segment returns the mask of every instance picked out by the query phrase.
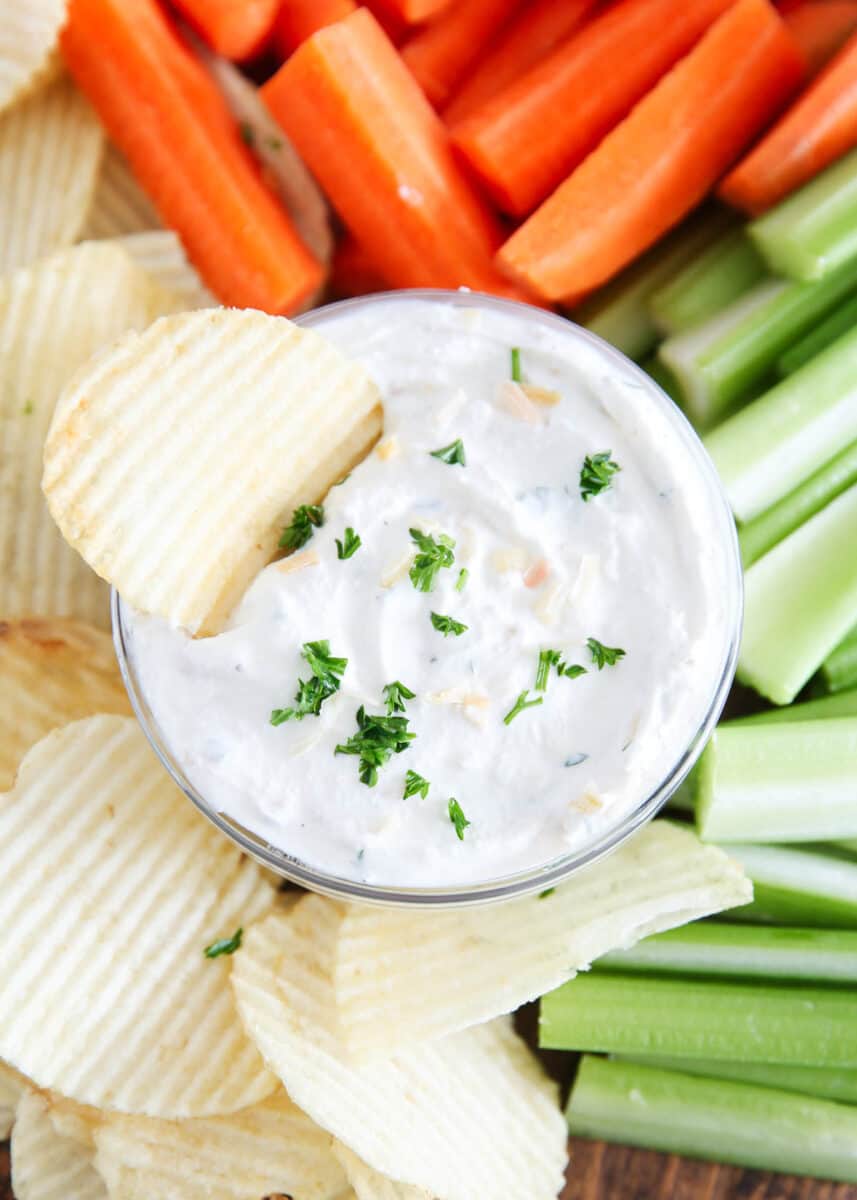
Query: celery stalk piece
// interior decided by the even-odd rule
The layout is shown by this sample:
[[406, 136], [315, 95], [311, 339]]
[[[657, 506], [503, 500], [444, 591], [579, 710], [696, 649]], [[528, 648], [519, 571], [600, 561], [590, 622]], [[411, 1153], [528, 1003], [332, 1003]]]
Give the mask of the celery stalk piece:
[[764, 215], [749, 224], [748, 232], [773, 272], [799, 280], [815, 280], [824, 278], [844, 264], [854, 265], [857, 249], [857, 151], [856, 148]]
[[857, 1067], [857, 991], [852, 989], [760, 982], [658, 977], [630, 973], [595, 972], [577, 977], [541, 998], [539, 1042], [544, 1048], [624, 1054], [664, 1054], [699, 1059], [838, 1067]]
[[857, 929], [857, 862], [838, 858], [820, 851], [779, 846], [763, 846], [733, 843], [724, 849], [743, 866], [754, 885], [754, 899], [749, 905], [730, 911], [729, 918], [806, 927]]
[[595, 969], [651, 973], [719, 975], [750, 978], [767, 977], [783, 979], [829, 981], [857, 983], [857, 930], [825, 930], [809, 928], [773, 928], [708, 921], [698, 921], [644, 939], [631, 948], [611, 952], [596, 961]]
[[789, 375], [809, 361], [842, 335], [857, 325], [857, 296], [852, 296], [785, 351], [780, 357], [776, 365], [777, 373], [782, 377]]
[[720, 728], [750, 725], [758, 725], [841, 717], [857, 717], [857, 688], [784, 707], [770, 709], [730, 720], [721, 724]]
[[715, 429], [704, 441], [716, 466], [737, 520], [748, 521], [780, 500], [857, 437], [857, 325], [818, 356]]
[[786, 495], [750, 521], [738, 528], [738, 538], [744, 568], [749, 567], [794, 530], [857, 481], [857, 441], [856, 439]]
[[857, 556], [854, 552], [857, 526], [857, 485], [852, 486], [761, 558], [745, 572], [745, 610], [743, 634], [737, 677], [776, 704], [789, 704], [857, 620]]
[[565, 1114], [573, 1135], [622, 1143], [750, 1167], [851, 1182], [857, 1180], [857, 1110], [826, 1100], [739, 1081], [701, 1077], [620, 1060], [607, 1060], [587, 1056], [582, 1060]]
[[733, 1080], [857, 1105], [857, 1069], [790, 1066], [779, 1064], [739, 1063], [720, 1061], [711, 1062], [658, 1055], [623, 1055], [620, 1061], [638, 1063], [645, 1066], [678, 1071], [698, 1076]]
[[736, 229], [726, 233], [681, 267], [673, 277], [654, 291], [649, 299], [649, 310], [658, 329], [666, 335], [679, 333], [713, 316], [746, 292], [767, 273], [763, 260], [743, 229]]
[[699, 769], [696, 812], [698, 833], [706, 841], [802, 842], [857, 837], [857, 806], [854, 789], [857, 778], [857, 719], [846, 717], [836, 719], [719, 727], [704, 750]]
[[825, 660], [821, 668], [821, 673], [828, 691], [835, 692], [857, 687], [857, 625], [855, 625]]
[[640, 363], [641, 368], [650, 376], [675, 403], [680, 404], [681, 400], [680, 390], [670, 370], [660, 361], [656, 355], [651, 355]]
[[683, 406], [699, 430], [707, 430], [765, 387], [774, 374], [775, 361], [792, 342], [834, 308], [857, 284], [854, 268], [850, 265], [815, 283], [764, 280], [710, 319], [663, 342], [657, 354], [672, 371], [681, 387]]

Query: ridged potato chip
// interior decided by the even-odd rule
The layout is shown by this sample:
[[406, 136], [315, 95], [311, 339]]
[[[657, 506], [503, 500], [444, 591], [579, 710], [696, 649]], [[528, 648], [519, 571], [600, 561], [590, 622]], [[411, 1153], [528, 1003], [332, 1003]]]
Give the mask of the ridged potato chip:
[[0, 723], [4, 735], [0, 743], [0, 791], [11, 789], [19, 762], [30, 747], [54, 728], [81, 718], [102, 713], [131, 714], [131, 708], [119, 672], [110, 635], [77, 620], [29, 618], [10, 622], [0, 621]]
[[47, 83], [0, 116], [0, 274], [28, 264], [74, 242], [82, 230], [94, 189], [103, 143], [102, 129], [88, 102], [67, 78], [62, 77]]
[[751, 900], [752, 888], [739, 865], [716, 847], [702, 845], [694, 834], [664, 821], [648, 826], [612, 854], [543, 896], [523, 897], [500, 905], [427, 913], [350, 905], [337, 943], [334, 978], [341, 1034], [355, 1060], [384, 1055], [422, 1040], [441, 1037], [512, 1010], [558, 986], [610, 950], [635, 944], [640, 938]]
[[137, 182], [125, 158], [115, 145], [108, 141], [105, 146], [91, 201], [82, 232], [83, 237], [89, 239], [109, 239], [162, 228], [162, 224], [153, 204]]
[[0, 0], [0, 112], [19, 100], [34, 86], [43, 79], [53, 63], [60, 30], [65, 20], [67, 0]]
[[371, 1168], [342, 1143], [334, 1142], [333, 1151], [342, 1166], [358, 1200], [432, 1200], [431, 1194], [424, 1189], [392, 1181]]
[[366, 450], [380, 430], [379, 393], [361, 366], [350, 362], [312, 330], [258, 312], [218, 309], [163, 318], [140, 335], [128, 335], [77, 375], [61, 397], [46, 443], [43, 486], [51, 512], [69, 543], [134, 606], [195, 632], [215, 632], [255, 575], [275, 553], [280, 532], [297, 504], [318, 499]]
[[16, 1109], [25, 1085], [25, 1081], [22, 1076], [0, 1060], [0, 1140], [4, 1140], [9, 1136], [12, 1126]]
[[19, 1101], [11, 1141], [11, 1166], [12, 1186], [16, 1200], [108, 1200], [108, 1193], [102, 1178], [93, 1165], [93, 1147], [57, 1132], [50, 1118], [50, 1100], [29, 1088]]
[[43, 445], [61, 389], [78, 368], [98, 350], [129, 329], [142, 328], [175, 305], [175, 298], [167, 295], [117, 246], [107, 243], [82, 245], [59, 253], [31, 267], [20, 268], [0, 280], [0, 617], [75, 616], [106, 629], [109, 625], [109, 593], [104, 584], [64, 542], [48, 512], [41, 489]]
[[181, 301], [183, 310], [218, 307], [219, 302], [204, 284], [196, 270], [188, 260], [178, 235], [172, 230], [156, 230], [132, 233], [114, 239], [132, 258], [143, 269], [166, 291], [174, 295]]
[[241, 1019], [271, 1067], [277, 1071], [293, 1100], [369, 1166], [392, 1180], [424, 1189], [440, 1200], [482, 1200], [491, 1196], [513, 1196], [520, 1200], [553, 1200], [561, 1188], [566, 1157], [566, 1127], [558, 1106], [557, 1090], [506, 1018], [402, 1051], [386, 1060], [356, 1066], [348, 1061], [339, 1038], [331, 971], [344, 911], [341, 906], [317, 896], [307, 896], [286, 916], [275, 914], [249, 929], [231, 975]]
[[257, 867], [195, 811], [162, 769], [133, 718], [100, 715], [67, 725], [42, 738], [23, 760], [13, 790], [0, 795], [0, 992], [0, 1055], [40, 1087], [52, 1089], [80, 1103], [157, 1116], [184, 1117], [230, 1112], [265, 1099], [278, 1085], [241, 1029], [229, 985], [230, 955], [207, 959], [203, 949], [267, 913], [277, 898]]

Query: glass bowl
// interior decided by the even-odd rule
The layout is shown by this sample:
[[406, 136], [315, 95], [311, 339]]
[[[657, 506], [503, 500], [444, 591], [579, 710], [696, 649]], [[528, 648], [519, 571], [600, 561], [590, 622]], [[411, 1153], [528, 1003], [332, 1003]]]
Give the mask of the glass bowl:
[[538, 867], [472, 884], [432, 888], [373, 885], [340, 877], [305, 863], [214, 808], [196, 788], [173, 757], [140, 687], [127, 648], [126, 607], [114, 588], [111, 601], [114, 642], [122, 676], [139, 723], [164, 767], [195, 806], [242, 850], [285, 879], [337, 899], [394, 906], [451, 907], [499, 901], [553, 887], [612, 851], [654, 817], [689, 774], [719, 718], [735, 673], [741, 631], [743, 592], [741, 564], [734, 522], [716, 471], [702, 444], [677, 406], [645, 372], [595, 335], [560, 316], [527, 305], [465, 291], [413, 290], [378, 294], [335, 303], [304, 314], [297, 323], [323, 330], [326, 322], [342, 314], [393, 300], [402, 304], [425, 300], [468, 308], [500, 308], [527, 321], [550, 322], [567, 336], [596, 345], [604, 356], [634, 375], [648, 403], [659, 407], [675, 429], [708, 489], [728, 565], [725, 581], [727, 618], [721, 664], [701, 724], [684, 750], [655, 789], [641, 798], [637, 806], [595, 841]]

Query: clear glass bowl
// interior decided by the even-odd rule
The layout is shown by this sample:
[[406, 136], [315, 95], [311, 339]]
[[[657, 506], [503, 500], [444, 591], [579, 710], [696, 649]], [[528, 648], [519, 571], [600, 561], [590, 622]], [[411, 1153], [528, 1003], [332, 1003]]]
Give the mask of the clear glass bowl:
[[714, 681], [704, 718], [686, 748], [653, 792], [641, 798], [637, 806], [593, 843], [533, 869], [464, 886], [407, 888], [368, 884], [336, 876], [305, 863], [247, 829], [208, 803], [176, 762], [140, 688], [127, 649], [125, 607], [115, 588], [111, 596], [114, 643], [122, 675], [135, 713], [151, 745], [169, 774], [195, 806], [241, 849], [284, 878], [312, 890], [343, 900], [389, 905], [451, 907], [498, 901], [552, 887], [611, 852], [655, 816], [691, 771], [719, 718], [735, 673], [741, 629], [743, 601], [742, 571], [734, 521], [716, 471], [695, 432], [675, 404], [646, 373], [601, 339], [560, 316], [522, 304], [473, 293], [436, 290], [414, 290], [379, 294], [335, 303], [302, 315], [297, 323], [322, 329], [331, 316], [390, 302], [432, 301], [464, 307], [499, 307], [508, 313], [518, 312], [522, 320], [552, 323], [570, 337], [596, 344], [604, 355], [635, 375], [648, 403], [659, 407], [676, 429], [699, 473], [708, 484], [730, 567], [726, 578], [728, 618], [720, 672]]

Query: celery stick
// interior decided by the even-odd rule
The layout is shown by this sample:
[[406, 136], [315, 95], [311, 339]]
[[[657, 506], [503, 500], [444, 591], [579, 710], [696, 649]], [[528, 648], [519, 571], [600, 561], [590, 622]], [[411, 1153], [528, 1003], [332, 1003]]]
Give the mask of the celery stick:
[[837, 1067], [857, 1067], [857, 991], [852, 989], [692, 978], [670, 978], [626, 973], [594, 972], [576, 977], [542, 998], [539, 1023], [539, 1044], [544, 1048], [629, 1054], [659, 1053], [697, 1059], [779, 1063]]
[[680, 391], [672, 374], [666, 366], [655, 355], [651, 355], [640, 363], [641, 368], [658, 384], [667, 395], [677, 403], [680, 403]]
[[784, 377], [792, 373], [857, 324], [857, 295], [846, 301], [784, 352], [777, 362], [777, 371], [780, 376]]
[[851, 1182], [857, 1180], [857, 1111], [843, 1104], [747, 1083], [695, 1076], [622, 1061], [610, 1061], [587, 1056], [582, 1060], [566, 1111], [570, 1131], [575, 1135], [623, 1143], [744, 1166]]
[[712, 1078], [730, 1079], [785, 1091], [790, 1091], [851, 1104], [857, 1104], [857, 1069], [845, 1069], [753, 1063], [713, 1062], [657, 1055], [622, 1056], [622, 1061]]
[[857, 439], [806, 479], [794, 489], [752, 520], [739, 527], [738, 536], [743, 564], [747, 568], [791, 532], [857, 481]]
[[653, 973], [673, 973], [846, 982], [857, 982], [857, 930], [826, 930], [807, 928], [767, 928], [710, 921], [698, 921], [690, 924], [645, 938], [629, 949], [614, 951], [596, 960], [595, 969]]
[[749, 224], [748, 232], [773, 272], [800, 280], [814, 280], [824, 278], [844, 264], [856, 265], [857, 247], [857, 148], [763, 216]]
[[854, 626], [822, 664], [821, 671], [827, 689], [832, 692], [838, 692], [847, 689], [857, 687], [857, 626]]
[[654, 291], [649, 299], [649, 309], [657, 327], [665, 334], [675, 334], [711, 317], [742, 295], [767, 273], [762, 258], [742, 228], [726, 233], [681, 267], [669, 280]]
[[819, 851], [779, 846], [762, 846], [734, 843], [724, 847], [732, 858], [741, 863], [754, 885], [754, 900], [748, 905], [730, 911], [729, 918], [798, 926], [857, 929], [857, 862], [837, 858]]
[[724, 310], [698, 326], [669, 338], [660, 346], [659, 357], [673, 372], [681, 389], [683, 405], [698, 429], [709, 429], [731, 411], [763, 389], [774, 373], [774, 364], [787, 347], [856, 288], [857, 276], [850, 265], [815, 283], [762, 281]]
[[738, 667], [738, 678], [775, 703], [788, 704], [857, 621], [857, 554], [854, 549], [857, 526], [857, 485], [853, 486], [778, 544], [745, 572], [745, 606], [743, 634]]
[[813, 720], [822, 718], [851, 717], [857, 716], [857, 688], [851, 690], [788, 706], [770, 709], [724, 722], [719, 728], [736, 726]]
[[704, 441], [716, 466], [737, 520], [746, 522], [784, 497], [857, 437], [857, 325], [818, 356], [719, 426]]

